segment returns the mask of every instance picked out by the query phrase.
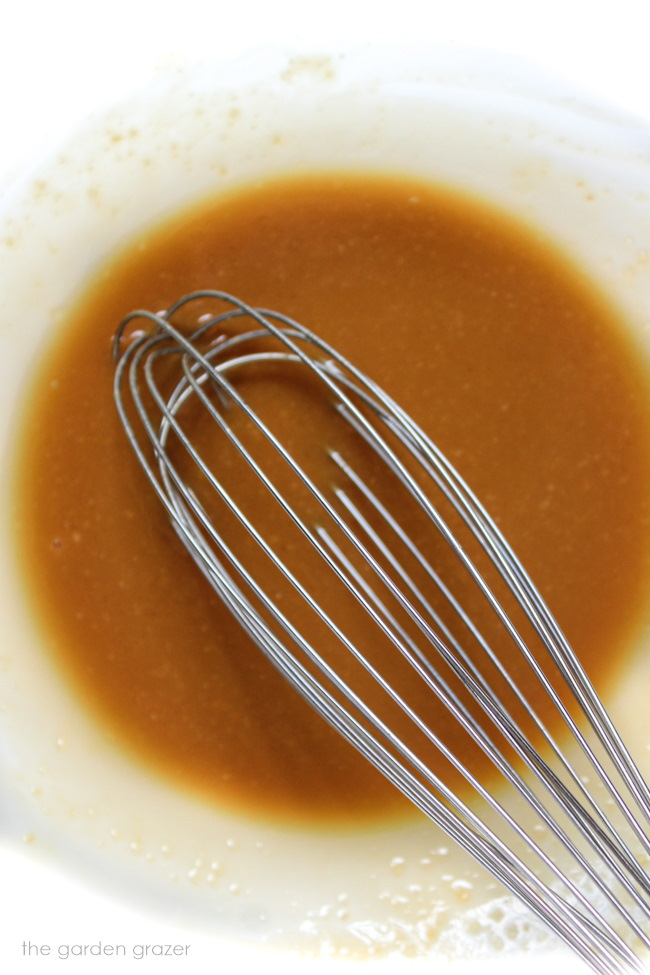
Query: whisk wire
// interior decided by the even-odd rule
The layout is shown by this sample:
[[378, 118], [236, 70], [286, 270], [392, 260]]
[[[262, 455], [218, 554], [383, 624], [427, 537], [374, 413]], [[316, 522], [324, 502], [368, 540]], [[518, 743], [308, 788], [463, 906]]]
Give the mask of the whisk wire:
[[[607, 975], [643, 970], [633, 942], [649, 947], [650, 882], [639, 858], [650, 853], [650, 844], [641, 820], [650, 821], [650, 791], [552, 615], [492, 519], [439, 450], [388, 396], [327, 344], [287, 316], [250, 307], [220, 292], [204, 291], [182, 298], [161, 315], [137, 311], [126, 318], [116, 337], [115, 400], [135, 453], [190, 555], [252, 639], [300, 693], [419, 807], [540, 917], [597, 972]], [[237, 371], [268, 363], [307, 370], [337, 414], [382, 465], [388, 479], [415, 505], [467, 574], [581, 750], [632, 835], [626, 839], [547, 726], [494, 647], [402, 523], [336, 449], [329, 456], [347, 483], [328, 496], [237, 388]], [[630, 933], [626, 937], [588, 890], [542, 842], [506, 798], [484, 784], [346, 631], [265, 536], [194, 443], [183, 422], [187, 406], [198, 406], [330, 573], [352, 597], [373, 629], [404, 661], [522, 799], [549, 836], [557, 840]], [[428, 743], [461, 775], [486, 808], [480, 815], [325, 657], [257, 577], [254, 567], [236, 552], [174, 460], [177, 448], [306, 608]], [[320, 522], [315, 525], [295, 507], [232, 425], [233, 414], [245, 418], [317, 506]], [[543, 664], [433, 497], [435, 490], [493, 565], [545, 655]], [[546, 672], [549, 660], [569, 688], [596, 739], [592, 744]], [[219, 313], [206, 315], [189, 335], [172, 322], [190, 303], [218, 302]], [[506, 690], [541, 735], [559, 766], [542, 756], [503, 697]], [[460, 634], [423, 589], [431, 585], [461, 625]], [[159, 366], [179, 361], [180, 371], [171, 385], [160, 384]], [[141, 319], [148, 329], [121, 349], [122, 336]], [[549, 875], [546, 880], [515, 849], [520, 844]], [[488, 822], [493, 813], [508, 831], [503, 836]], [[463, 634], [480, 650], [478, 658], [467, 650]], [[480, 661], [505, 685], [500, 692]], [[511, 751], [524, 763], [521, 773], [508, 756]], [[604, 760], [623, 781], [616, 786]], [[272, 351], [258, 346], [270, 338], [276, 345]], [[368, 514], [352, 499], [355, 491]], [[466, 694], [480, 709], [467, 707]], [[644, 853], [633, 852], [632, 837]]]

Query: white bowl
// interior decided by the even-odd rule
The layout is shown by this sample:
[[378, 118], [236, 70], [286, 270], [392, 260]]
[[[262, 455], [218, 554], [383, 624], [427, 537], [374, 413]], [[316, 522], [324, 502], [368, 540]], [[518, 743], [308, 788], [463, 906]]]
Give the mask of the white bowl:
[[[564, 248], [617, 304], [650, 353], [650, 131], [634, 119], [566, 95], [564, 88], [515, 61], [472, 51], [440, 50], [421, 55], [379, 51], [312, 56], [271, 51], [217, 67], [209, 62], [179, 70], [92, 117], [30, 170], [7, 184], [0, 206], [1, 433], [7, 472], [25, 384], [44, 337], [55, 326], [85, 277], [136, 230], [200, 197], [270, 174], [329, 168], [381, 170], [435, 179], [482, 196], [528, 221]], [[3, 625], [0, 730], [2, 802], [7, 812], [6, 838], [55, 858], [56, 870], [69, 871], [135, 912], [144, 910], [205, 943], [243, 953], [247, 944], [284, 951], [343, 957], [453, 957], [460, 963], [476, 956], [521, 965], [520, 948], [528, 921], [429, 825], [324, 835], [285, 830], [223, 814], [173, 790], [117, 750], [78, 703], [43, 646], [15, 572], [10, 548], [0, 554], [0, 617]], [[650, 715], [629, 705], [648, 682], [648, 650], [642, 646], [612, 708], [649, 771]], [[569, 970], [572, 963], [534, 921], [525, 938], [550, 964], [549, 952]], [[6, 476], [1, 513], [9, 533]]]

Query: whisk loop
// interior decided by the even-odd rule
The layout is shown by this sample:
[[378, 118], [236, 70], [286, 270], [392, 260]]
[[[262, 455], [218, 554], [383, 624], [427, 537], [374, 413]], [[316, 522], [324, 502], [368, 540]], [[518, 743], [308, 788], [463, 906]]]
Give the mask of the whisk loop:
[[[198, 291], [181, 299], [162, 314], [136, 310], [124, 320], [115, 338], [115, 397], [119, 414], [136, 455], [186, 549], [250, 637], [301, 694], [416, 805], [537, 914], [598, 973], [643, 971], [643, 958], [650, 945], [650, 792], [581, 666], [540, 595], [496, 525], [443, 454], [389, 396], [317, 336], [282, 314], [250, 307], [222, 292]], [[320, 418], [318, 438], [309, 433], [311, 410]], [[314, 440], [323, 441], [322, 457], [313, 453]]]

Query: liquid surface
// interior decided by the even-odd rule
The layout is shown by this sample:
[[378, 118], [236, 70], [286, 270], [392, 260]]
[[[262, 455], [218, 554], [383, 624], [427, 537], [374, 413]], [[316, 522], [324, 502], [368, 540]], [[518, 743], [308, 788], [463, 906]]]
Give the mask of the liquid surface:
[[262, 185], [201, 207], [145, 234], [100, 270], [43, 357], [23, 433], [17, 490], [17, 537], [25, 575], [50, 643], [87, 703], [125, 747], [183, 786], [248, 813], [323, 823], [402, 814], [406, 803], [284, 684], [196, 575], [134, 463], [113, 406], [110, 342], [117, 324], [132, 307], [163, 309], [185, 292], [212, 286], [239, 295], [250, 303], [283, 310], [320, 334], [386, 389], [441, 446], [497, 519], [527, 566], [597, 684], [603, 686], [615, 674], [642, 621], [647, 590], [650, 481], [648, 388], [638, 352], [606, 302], [548, 247], [489, 208], [434, 188], [396, 180], [323, 177]]

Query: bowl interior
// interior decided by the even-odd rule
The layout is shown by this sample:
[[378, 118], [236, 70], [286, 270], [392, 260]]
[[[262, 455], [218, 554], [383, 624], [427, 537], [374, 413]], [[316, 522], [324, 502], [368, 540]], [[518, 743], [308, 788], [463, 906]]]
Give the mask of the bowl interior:
[[[634, 121], [573, 99], [518, 63], [442, 52], [418, 62], [396, 53], [383, 59], [361, 53], [308, 57], [273, 52], [217, 69], [206, 63], [165, 79], [92, 118], [6, 189], [0, 208], [0, 275], [3, 299], [0, 321], [5, 352], [0, 361], [5, 471], [12, 462], [15, 429], [29, 375], [42, 344], [87, 276], [119, 245], [142, 227], [201, 198], [273, 175], [331, 169], [395, 173], [444, 183], [484, 198], [519, 216], [563, 247], [619, 308], [650, 355], [650, 289], [650, 183], [645, 160], [649, 134]], [[80, 708], [46, 652], [15, 572], [11, 546], [0, 552], [0, 614], [5, 629], [0, 680], [5, 707], [2, 717], [3, 798], [12, 837], [31, 831], [75, 865], [120, 891], [243, 940], [360, 955], [391, 950], [406, 955], [440, 949], [462, 958], [469, 949], [489, 955], [497, 942], [515, 948], [526, 924], [476, 868], [427, 825], [316, 836], [237, 819], [174, 792], [122, 754]], [[642, 646], [611, 707], [647, 767], [650, 724], [646, 708], [634, 706], [648, 682], [648, 655]], [[434, 907], [422, 921], [423, 892], [431, 886], [432, 871], [454, 909]], [[2, 515], [10, 534], [10, 485], [4, 477]], [[543, 931], [533, 927], [525, 937], [550, 951]], [[479, 892], [471, 909], [464, 907], [467, 885]]]

